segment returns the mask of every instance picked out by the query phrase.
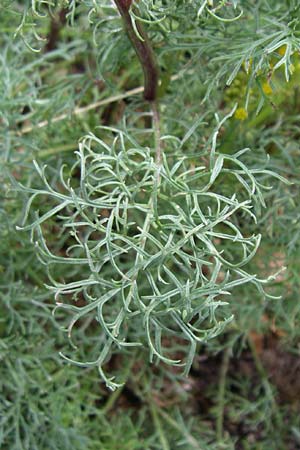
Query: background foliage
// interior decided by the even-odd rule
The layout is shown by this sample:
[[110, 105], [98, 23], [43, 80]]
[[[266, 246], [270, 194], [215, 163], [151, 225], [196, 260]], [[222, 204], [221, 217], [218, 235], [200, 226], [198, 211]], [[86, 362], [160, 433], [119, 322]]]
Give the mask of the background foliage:
[[[161, 68], [160, 102], [162, 139], [165, 157], [157, 177], [154, 133], [149, 108], [135, 88], [142, 86], [142, 73], [112, 1], [2, 1], [0, 8], [1, 33], [0, 80], [1, 173], [0, 324], [0, 446], [4, 449], [185, 449], [300, 449], [299, 386], [299, 117], [300, 39], [299, 6], [297, 1], [139, 1], [137, 13], [144, 20]], [[104, 306], [99, 302], [109, 287], [116, 300]], [[139, 288], [128, 294], [128, 278], [136, 280]], [[184, 360], [188, 377], [171, 360]], [[60, 353], [84, 366], [80, 368], [61, 359]], [[112, 394], [101, 380], [114, 389], [116, 383], [126, 383]], [[200, 328], [193, 338], [187, 324]], [[124, 303], [131, 295], [133, 307], [126, 310]], [[118, 216], [120, 197], [127, 206]], [[203, 235], [199, 218], [208, 225]], [[199, 311], [199, 296], [207, 300]], [[65, 306], [55, 310], [55, 298]], [[157, 212], [154, 222], [149, 216], [149, 210]], [[169, 284], [161, 290], [160, 277]], [[72, 325], [72, 343], [67, 337]]]

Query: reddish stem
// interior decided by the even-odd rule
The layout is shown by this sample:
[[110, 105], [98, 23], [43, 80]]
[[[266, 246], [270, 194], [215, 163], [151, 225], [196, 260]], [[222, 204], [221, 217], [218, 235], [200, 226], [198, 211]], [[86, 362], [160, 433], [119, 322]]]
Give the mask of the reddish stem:
[[128, 36], [134, 48], [143, 70], [144, 76], [144, 98], [149, 101], [156, 101], [157, 96], [159, 72], [154, 53], [147, 35], [141, 23], [136, 21], [136, 27], [140, 36], [141, 36], [143, 40], [140, 39], [133, 27], [129, 10], [132, 4], [132, 0], [114, 0], [121, 16]]

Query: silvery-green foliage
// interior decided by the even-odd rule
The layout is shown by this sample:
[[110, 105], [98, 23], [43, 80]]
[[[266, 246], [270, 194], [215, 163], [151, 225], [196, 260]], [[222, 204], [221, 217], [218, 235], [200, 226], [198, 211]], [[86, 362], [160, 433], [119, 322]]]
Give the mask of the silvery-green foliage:
[[[129, 352], [138, 346], [147, 350], [151, 361], [162, 361], [168, 364], [184, 366], [185, 374], [189, 371], [197, 345], [217, 336], [232, 319], [230, 307], [230, 294], [236, 286], [252, 282], [264, 296], [262, 281], [255, 274], [247, 273], [247, 263], [253, 258], [260, 243], [260, 235], [246, 235], [239, 227], [239, 220], [255, 221], [254, 207], [263, 201], [263, 187], [255, 178], [268, 170], [247, 168], [243, 162], [243, 156], [247, 149], [231, 155], [220, 154], [215, 147], [221, 120], [210, 140], [211, 148], [189, 158], [182, 149], [185, 142], [173, 136], [162, 136], [163, 156], [160, 164], [155, 157], [156, 149], [140, 145], [136, 138], [124, 130], [112, 128], [100, 128], [100, 138], [91, 133], [81, 140], [77, 154], [77, 162], [67, 177], [61, 169], [61, 190], [55, 190], [47, 180], [47, 168], [34, 164], [44, 184], [38, 188], [21, 188], [31, 195], [24, 214], [26, 223], [32, 202], [38, 200], [51, 205], [22, 229], [31, 230], [41, 261], [50, 267], [62, 265], [81, 266], [84, 277], [66, 282], [54, 279], [50, 288], [55, 294], [58, 309], [69, 313], [68, 334], [72, 344], [80, 347], [80, 339], [76, 338], [78, 328], [88, 329], [96, 319], [97, 324], [98, 346], [92, 353], [99, 352], [93, 361], [78, 361], [71, 354], [63, 357], [82, 366], [97, 366], [108, 387], [115, 388], [118, 384], [106, 376], [102, 366], [116, 350]], [[45, 235], [48, 223], [56, 219], [67, 246], [62, 254], [54, 254], [49, 247]], [[180, 359], [168, 345], [170, 339], [182, 347]], [[199, 165], [192, 163], [197, 158]]]
[[[57, 304], [56, 315], [68, 321], [67, 332], [75, 351], [62, 353], [66, 359], [82, 366], [96, 366], [109, 387], [114, 388], [119, 385], [106, 375], [103, 366], [115, 352], [134, 353], [137, 347], [148, 353], [151, 361], [182, 366], [185, 373], [189, 372], [198, 343], [204, 343], [218, 335], [231, 320], [230, 296], [234, 287], [247, 283], [254, 284], [263, 297], [262, 279], [246, 269], [260, 245], [260, 235], [247, 233], [241, 223], [255, 222], [260, 206], [264, 206], [264, 190], [268, 188], [261, 184], [261, 179], [271, 174], [265, 168], [249, 167], [245, 164], [245, 150], [223, 155], [217, 145], [218, 134], [225, 121], [217, 117], [217, 125], [201, 151], [194, 147], [188, 148], [191, 137], [199, 130], [200, 118], [182, 134], [166, 128], [160, 141], [156, 138], [154, 147], [149, 140], [149, 132], [158, 135], [157, 130], [138, 130], [123, 128], [100, 128], [99, 135], [91, 133], [80, 141], [76, 164], [68, 171], [62, 166], [59, 185], [53, 184], [46, 168], [34, 163], [42, 181], [41, 186], [20, 188], [31, 196], [25, 209], [24, 230], [31, 230], [41, 262], [47, 265]], [[291, 32], [290, 20], [282, 32], [276, 31], [270, 38], [268, 24], [262, 20], [263, 27], [250, 49], [249, 36], [253, 23], [248, 24], [242, 37], [247, 45], [232, 38], [237, 28], [231, 28], [244, 14], [242, 2], [201, 2], [179, 1], [155, 2], [147, 0], [137, 3], [131, 15], [133, 25], [138, 21], [145, 22], [160, 65], [165, 68], [166, 90], [172, 74], [180, 74], [187, 81], [194, 63], [199, 69], [198, 58], [202, 59], [204, 71], [211, 70], [211, 64], [216, 64], [214, 85], [227, 76], [229, 84], [244, 63], [251, 63], [253, 77], [260, 70], [267, 70], [270, 53], [285, 44], [288, 50], [280, 61], [289, 68], [289, 54], [298, 42]], [[66, 15], [71, 25], [84, 18], [93, 26], [94, 44], [99, 45], [98, 64], [101, 74], [115, 67], [114, 62], [122, 66], [131, 56], [130, 43], [124, 37], [119, 16], [112, 1], [60, 2], [56, 4], [34, 0], [23, 10], [22, 21], [16, 33], [23, 36], [28, 46], [33, 48], [27, 37], [41, 43], [36, 33], [26, 35], [27, 20], [43, 21], [49, 11], [53, 13], [59, 8], [66, 7]], [[63, 246], [58, 252], [49, 239], [53, 225]], [[166, 115], [166, 123], [177, 123], [174, 112], [162, 107], [162, 120]], [[169, 67], [168, 58], [177, 54], [175, 63]], [[98, 33], [104, 32], [107, 39], [98, 41]], [[39, 201], [43, 206], [40, 211], [33, 212]], [[275, 12], [279, 16], [283, 13], [279, 7]], [[192, 71], [192, 80], [199, 75]], [[86, 347], [80, 349], [83, 338]], [[94, 338], [89, 343], [89, 332]], [[189, 50], [188, 58], [182, 53]]]
[[[289, 373], [283, 374], [283, 384], [291, 386], [292, 402], [289, 406], [260, 364], [266, 350], [276, 356], [276, 341], [285, 346], [274, 359], [276, 376], [291, 361], [285, 352], [299, 353], [299, 179], [299, 64], [299, 0], [138, 0], [130, 14], [135, 25], [142, 19], [161, 68], [160, 105], [163, 163], [158, 167], [149, 107], [141, 97], [142, 71], [112, 0], [1, 0], [0, 111], [0, 177], [3, 191], [0, 197], [0, 448], [12, 450], [83, 450], [116, 449], [122, 441], [122, 450], [162, 448], [211, 449], [257, 446], [262, 450], [298, 447], [300, 424], [296, 412], [297, 387]], [[223, 118], [236, 103], [248, 109], [248, 119], [242, 122], [235, 118], [215, 124], [211, 112], [218, 111]], [[127, 387], [111, 396], [99, 381], [96, 366], [109, 387], [125, 382]], [[15, 224], [21, 225], [22, 204], [26, 212], [23, 227], [32, 230], [32, 245], [29, 232], [15, 231]], [[268, 168], [285, 175], [293, 186], [274, 179]], [[265, 301], [263, 277], [269, 277], [266, 292], [283, 297]], [[20, 184], [13, 193], [7, 177], [8, 170]], [[281, 265], [288, 266], [284, 274], [271, 280], [269, 274], [280, 270]], [[181, 378], [194, 360], [190, 378]], [[263, 338], [263, 352], [255, 356], [255, 347], [259, 350]], [[60, 33], [50, 37], [57, 24]], [[264, 83], [273, 93], [263, 93]], [[103, 122], [112, 127], [96, 129]], [[235, 152], [249, 146], [251, 151]], [[69, 361], [85, 367], [83, 371]]]
[[[226, 2], [222, 0], [201, 0], [197, 1], [183, 0], [170, 0], [164, 1], [142, 0], [135, 3], [135, 11], [130, 11], [133, 24], [140, 21], [146, 24], [158, 58], [160, 66], [164, 68], [164, 85], [168, 85], [168, 81], [171, 75], [180, 72], [184, 74], [186, 80], [195, 78], [203, 84], [204, 91], [200, 93], [200, 100], [211, 100], [217, 86], [230, 86], [240, 71], [245, 70], [248, 74], [245, 104], [247, 109], [252, 90], [260, 93], [261, 97], [258, 111], [265, 101], [261, 86], [273, 71], [283, 67], [287, 82], [293, 70], [291, 56], [300, 49], [299, 29], [300, 31], [299, 6], [296, 0], [283, 2], [262, 0], [239, 1]], [[113, 0], [84, 0], [78, 3], [74, 0], [66, 1], [31, 0], [26, 3], [26, 7], [19, 7], [19, 26], [15, 34], [22, 37], [26, 45], [32, 50], [40, 52], [45, 44], [45, 37], [38, 31], [42, 23], [61, 8], [65, 8], [68, 23], [74, 27], [83, 25], [90, 30], [94, 44], [97, 49], [97, 76], [103, 79], [111, 87], [111, 73], [122, 67], [135, 64], [133, 58], [134, 52], [129, 42], [124, 35], [120, 18]], [[284, 54], [279, 54], [278, 49], [285, 49]], [[189, 70], [196, 67], [195, 74]]]

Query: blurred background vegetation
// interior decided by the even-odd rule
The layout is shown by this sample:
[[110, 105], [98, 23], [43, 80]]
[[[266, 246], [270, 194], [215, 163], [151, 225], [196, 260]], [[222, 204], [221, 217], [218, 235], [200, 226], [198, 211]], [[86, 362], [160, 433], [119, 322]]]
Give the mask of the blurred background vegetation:
[[[4, 450], [151, 450], [196, 449], [295, 450], [300, 447], [300, 304], [299, 300], [300, 276], [299, 238], [300, 228], [299, 182], [300, 92], [300, 14], [298, 1], [253, 0], [237, 2], [141, 1], [139, 7], [149, 30], [162, 73], [161, 102], [162, 129], [166, 133], [187, 138], [186, 151], [194, 155], [207, 145], [215, 126], [215, 112], [222, 118], [236, 105], [235, 114], [223, 124], [219, 134], [219, 151], [229, 155], [248, 146], [251, 150], [245, 157], [249, 164], [262, 165], [286, 178], [291, 184], [272, 178], [272, 188], [264, 194], [265, 207], [259, 213], [258, 224], [241, 222], [247, 233], [261, 232], [263, 237], [258, 253], [251, 263], [252, 272], [263, 278], [279, 272], [265, 289], [279, 299], [262, 299], [258, 292], [249, 285], [237, 287], [228, 300], [234, 319], [219, 336], [198, 348], [189, 376], [185, 378], [176, 367], [150, 364], [141, 352], [126, 360], [126, 354], [113, 354], [108, 363], [110, 370], [118, 373], [125, 384], [111, 394], [93, 368], [80, 368], [65, 362], [58, 354], [69, 346], [65, 334], [53, 313], [55, 306], [54, 294], [45, 286], [50, 284], [47, 265], [43, 264], [28, 233], [16, 230], [24, 214], [24, 195], [14, 189], [13, 179], [28, 187], [39, 185], [39, 176], [32, 163], [47, 164], [51, 185], [60, 188], [59, 170], [64, 163], [68, 169], [74, 165], [79, 138], [100, 126], [125, 126], [137, 135], [147, 128], [147, 107], [140, 93], [127, 92], [143, 85], [141, 71], [111, 1], [20, 1], [2, 0], [0, 7], [0, 112], [1, 178], [0, 218], [0, 447]], [[67, 244], [57, 222], [48, 223], [47, 236], [52, 252], [59, 253]], [[80, 279], [81, 266], [60, 268], [51, 267], [51, 278]], [[97, 343], [97, 335], [85, 336], [84, 323], [79, 331], [89, 347]], [[35, 209], [43, 212], [46, 204], [35, 202]], [[205, 113], [205, 124], [196, 124]], [[270, 182], [265, 174], [260, 182]]]

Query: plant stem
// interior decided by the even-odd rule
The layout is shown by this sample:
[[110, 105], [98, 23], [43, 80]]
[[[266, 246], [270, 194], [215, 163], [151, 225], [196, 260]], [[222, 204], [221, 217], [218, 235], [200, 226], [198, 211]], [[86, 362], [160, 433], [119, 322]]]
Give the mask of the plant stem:
[[162, 151], [161, 140], [160, 123], [160, 119], [159, 108], [157, 102], [152, 102], [152, 108], [153, 124], [155, 139], [156, 159], [156, 163], [158, 167], [160, 167], [162, 162]]
[[[40, 158], [47, 157], [54, 155], [63, 153], [64, 152], [72, 150], [76, 151], [76, 144], [72, 143], [74, 144], [70, 144], [60, 145], [56, 147], [51, 147], [46, 149], [38, 150], [36, 156]], [[31, 162], [33, 158], [33, 157], [32, 153], [24, 160]]]
[[133, 46], [142, 67], [144, 75], [144, 99], [150, 101], [155, 101], [157, 97], [158, 85], [159, 72], [155, 56], [148, 37], [144, 28], [140, 22], [135, 22], [137, 33], [135, 30], [132, 23], [132, 19], [130, 14], [131, 0], [114, 0], [121, 16], [128, 36]]
[[66, 23], [67, 19], [66, 16], [68, 11], [67, 8], [64, 8], [59, 11], [57, 17], [52, 17], [51, 20], [49, 33], [47, 37], [47, 43], [45, 47], [45, 52], [49, 52], [55, 50], [57, 47], [60, 32]]
[[158, 433], [162, 448], [162, 450], [170, 450], [170, 447], [167, 440], [162, 427], [158, 414], [157, 408], [153, 400], [151, 398], [149, 401], [151, 414], [152, 416], [153, 422]]
[[[158, 103], [155, 101], [151, 102], [155, 146], [156, 158], [155, 156], [156, 166], [156, 175], [155, 177], [152, 195], [149, 201], [149, 210], [146, 216], [143, 227], [141, 235], [140, 247], [143, 251], [145, 248], [147, 239], [147, 235], [150, 229], [153, 211], [155, 210], [154, 206], [157, 201], [157, 193], [161, 180], [160, 173], [162, 161], [162, 153], [160, 125], [160, 119]], [[137, 268], [131, 279], [131, 285], [126, 301], [127, 308], [128, 308], [132, 298], [133, 292], [138, 275], [139, 275], [141, 258], [143, 258], [140, 253], [136, 253], [135, 267]]]
[[[45, 120], [38, 123], [34, 125], [25, 126], [17, 133], [20, 135], [26, 134], [36, 130], [37, 129], [43, 128], [54, 123], [62, 121], [66, 119], [70, 119], [74, 116], [81, 115], [86, 113], [99, 107], [119, 101], [140, 93], [144, 92], [144, 86], [139, 86], [123, 93], [100, 100], [83, 107], [76, 107], [72, 112], [64, 113], [60, 115], [54, 117], [50, 120]], [[171, 76], [170, 80], [171, 82], [175, 81], [179, 79], [183, 76], [184, 72]], [[20, 123], [25, 122], [23, 121], [25, 120], [17, 122]]]

